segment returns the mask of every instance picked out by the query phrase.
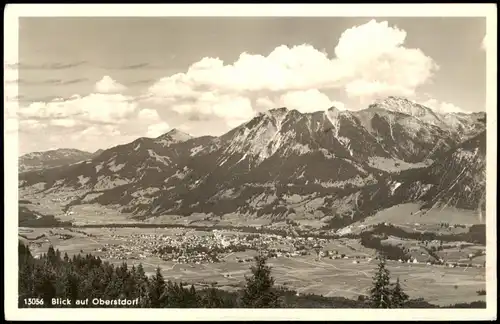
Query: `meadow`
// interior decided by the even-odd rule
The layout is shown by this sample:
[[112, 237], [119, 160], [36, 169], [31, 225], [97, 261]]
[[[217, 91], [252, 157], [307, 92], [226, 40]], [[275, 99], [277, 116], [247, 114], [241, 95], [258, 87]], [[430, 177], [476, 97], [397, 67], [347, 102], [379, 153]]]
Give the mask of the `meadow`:
[[[377, 263], [374, 258], [376, 251], [365, 248], [354, 239], [340, 239], [328, 243], [324, 248], [346, 255], [349, 259], [332, 259], [325, 257], [318, 259], [314, 253], [303, 256], [271, 258], [268, 262], [273, 267], [273, 274], [277, 284], [289, 287], [302, 294], [312, 293], [328, 297], [335, 296], [356, 299], [360, 296], [367, 295]], [[413, 298], [423, 298], [432, 304], [443, 305], [481, 300], [485, 300], [485, 296], [478, 296], [477, 291], [486, 289], [485, 268], [451, 268], [437, 265], [411, 264], [388, 261], [388, 268], [393, 279], [399, 278], [405, 291]], [[34, 255], [46, 252], [49, 244], [70, 256], [80, 253], [90, 253], [104, 257], [103, 253], [98, 251], [106, 244], [122, 244], [127, 236], [133, 234], [196, 235], [205, 235], [209, 233], [183, 229], [131, 228], [88, 228], [73, 230], [58, 228], [19, 228], [20, 239], [29, 243]], [[129, 265], [142, 263], [147, 273], [152, 274], [156, 267], [160, 267], [165, 278], [181, 281], [200, 286], [214, 284], [220, 288], [230, 290], [243, 286], [244, 276], [250, 274], [250, 263], [243, 261], [253, 257], [258, 252], [251, 250], [246, 251], [227, 254], [221, 263], [184, 264], [168, 261], [149, 255], [144, 258], [114, 259], [106, 259], [110, 262], [118, 264], [126, 261]]]

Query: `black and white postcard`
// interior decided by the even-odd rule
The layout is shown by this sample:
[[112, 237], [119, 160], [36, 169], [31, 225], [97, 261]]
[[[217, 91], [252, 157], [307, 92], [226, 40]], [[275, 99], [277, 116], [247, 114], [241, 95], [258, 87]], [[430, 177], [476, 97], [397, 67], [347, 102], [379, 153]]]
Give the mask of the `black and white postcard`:
[[5, 306], [7, 319], [101, 319], [105, 320], [276, 319], [293, 320], [496, 319], [496, 248], [497, 18], [494, 4], [218, 5], [83, 5], [7, 5], [4, 41]]

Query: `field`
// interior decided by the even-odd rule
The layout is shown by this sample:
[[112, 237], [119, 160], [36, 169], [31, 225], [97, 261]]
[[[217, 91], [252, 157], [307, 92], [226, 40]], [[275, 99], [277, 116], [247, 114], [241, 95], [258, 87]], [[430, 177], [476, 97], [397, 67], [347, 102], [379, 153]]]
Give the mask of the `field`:
[[[269, 260], [277, 284], [287, 286], [301, 293], [312, 293], [327, 296], [342, 296], [348, 298], [356, 298], [361, 295], [366, 295], [371, 283], [373, 274], [377, 265], [373, 258], [375, 251], [363, 247], [355, 240], [342, 239], [329, 242], [324, 246], [324, 250], [336, 251], [340, 254], [345, 254], [349, 259], [331, 259], [324, 257], [318, 260], [314, 254], [302, 256], [273, 258]], [[431, 303], [443, 305], [480, 300], [485, 300], [485, 296], [478, 296], [476, 291], [485, 289], [485, 268], [452, 268], [434, 265], [401, 263], [389, 261], [388, 266], [394, 281], [398, 276], [406, 292], [413, 298], [422, 298]], [[105, 244], [123, 244], [129, 235], [148, 235], [161, 234], [174, 236], [193, 235], [206, 235], [210, 233], [184, 229], [88, 228], [75, 230], [48, 228], [20, 228], [19, 233], [22, 240], [30, 243], [30, 247], [34, 255], [46, 252], [50, 243], [62, 252], [71, 255], [79, 253], [90, 253], [106, 258], [101, 249]], [[225, 289], [234, 289], [243, 285], [245, 275], [249, 275], [251, 263], [243, 261], [255, 255], [256, 251], [248, 250], [244, 252], [230, 253], [224, 257], [224, 261], [219, 263], [181, 264], [171, 261], [165, 261], [155, 256], [149, 255], [141, 258], [131, 255], [125, 258], [107, 258], [110, 262], [118, 264], [125, 261], [130, 265], [142, 263], [147, 273], [152, 274], [157, 266], [161, 267], [164, 277], [173, 280], [181, 280], [198, 286], [216, 282], [218, 287]]]
[[69, 221], [76, 225], [87, 224], [120, 223], [128, 223], [132, 222], [130, 215], [125, 213], [121, 213], [114, 208], [108, 208], [104, 206], [92, 204], [87, 204], [75, 205], [65, 212], [64, 208], [68, 203], [82, 195], [85, 191], [75, 191], [67, 192], [63, 191], [46, 193], [36, 193], [29, 189], [20, 189], [19, 195], [24, 201], [19, 206], [25, 206], [30, 210], [37, 212], [43, 215], [52, 215], [61, 221]]
[[467, 210], [463, 210], [449, 207], [432, 209], [425, 211], [420, 210], [421, 205], [414, 203], [408, 203], [394, 206], [380, 211], [374, 215], [369, 217], [360, 222], [357, 222], [351, 225], [351, 228], [357, 228], [360, 226], [367, 226], [386, 222], [395, 225], [417, 225], [424, 224], [428, 225], [444, 223], [453, 224], [484, 224], [484, 220], [481, 219], [478, 212]]

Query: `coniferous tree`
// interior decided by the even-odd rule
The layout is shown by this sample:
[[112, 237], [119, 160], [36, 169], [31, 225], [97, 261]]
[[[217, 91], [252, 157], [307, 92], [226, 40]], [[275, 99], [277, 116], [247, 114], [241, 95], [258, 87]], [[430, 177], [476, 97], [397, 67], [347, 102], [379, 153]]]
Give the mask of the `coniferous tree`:
[[64, 295], [62, 295], [66, 298], [69, 298], [73, 306], [78, 298], [78, 293], [79, 289], [78, 284], [78, 280], [75, 274], [71, 271], [67, 271], [62, 281], [63, 281], [64, 287]]
[[103, 280], [103, 269], [98, 268], [94, 268], [89, 274], [90, 292], [91, 290], [89, 297], [95, 298], [97, 297], [98, 298], [103, 295], [107, 287], [108, 283], [108, 282]]
[[133, 265], [130, 271], [129, 273], [128, 271], [127, 277], [125, 281], [125, 286], [126, 294], [127, 298], [134, 299], [139, 297], [139, 291], [137, 273], [135, 266]]
[[[100, 258], [90, 255], [75, 255], [71, 258], [64, 256], [65, 261], [52, 249], [38, 258], [32, 256], [27, 246], [20, 245], [18, 250], [19, 264], [19, 307], [51, 307], [50, 299], [57, 297], [74, 299], [100, 297], [106, 299], [121, 297], [123, 292], [127, 292], [133, 296], [139, 296], [139, 307], [219, 307], [223, 308], [242, 307], [275, 307], [280, 304], [278, 296], [284, 292], [279, 292], [273, 287], [274, 281], [270, 274], [270, 268], [265, 264], [266, 258], [262, 256], [256, 257], [256, 265], [252, 267], [253, 277], [247, 278], [247, 284], [241, 299], [235, 298], [235, 294], [222, 291], [215, 289], [215, 285], [210, 289], [198, 291], [193, 286], [186, 288], [181, 284], [169, 282], [165, 283], [158, 268], [156, 274], [151, 279], [147, 277], [141, 264], [136, 268], [127, 269], [126, 265], [115, 267], [107, 261], [102, 262]], [[402, 290], [401, 284], [398, 280], [394, 286], [389, 285], [389, 273], [385, 267], [385, 263], [382, 259], [378, 272], [375, 276], [371, 299], [373, 307], [403, 307], [407, 306], [408, 297]], [[25, 298], [43, 298], [45, 302], [43, 306], [23, 303]], [[466, 305], [452, 305], [451, 307], [476, 307], [478, 306]], [[287, 305], [291, 307], [298, 304], [288, 302]], [[151, 306], [150, 299], [154, 302], [156, 306]]]
[[184, 299], [188, 296], [186, 290], [182, 287], [182, 283], [180, 283], [168, 281], [166, 285], [166, 298], [167, 302], [166, 303], [168, 307], [179, 308], [185, 307], [183, 306], [189, 301]]
[[185, 305], [182, 307], [189, 308], [194, 308], [199, 307], [200, 302], [200, 298], [194, 286], [192, 284], [190, 288], [191, 289], [184, 289], [185, 293], [184, 295]]
[[149, 307], [150, 303], [149, 292], [149, 285], [148, 278], [146, 275], [143, 267], [142, 264], [139, 264], [136, 271], [137, 285], [139, 300], [140, 307]]
[[184, 288], [182, 283], [173, 283], [169, 282], [167, 286], [168, 303], [168, 307], [187, 308], [195, 308], [199, 307], [199, 297], [193, 285], [189, 288]]
[[49, 269], [44, 270], [46, 271], [42, 271], [41, 285], [39, 286], [40, 292], [39, 290], [39, 295], [44, 301], [44, 305], [48, 306], [46, 307], [51, 307], [52, 303], [51, 304], [52, 298], [56, 297], [55, 277], [55, 274]]
[[120, 283], [121, 289], [120, 293], [119, 298], [129, 298], [129, 297], [132, 293], [133, 286], [132, 288], [130, 284], [129, 285], [130, 274], [128, 270], [127, 262], [123, 262], [120, 266], [120, 267], [116, 269], [117, 273], [117, 278]]
[[106, 298], [113, 299], [118, 299], [123, 288], [121, 279], [117, 276], [116, 272], [113, 274], [106, 287], [104, 294]]
[[54, 265], [57, 261], [57, 256], [56, 252], [53, 247], [54, 246], [50, 245], [47, 254], [47, 259], [50, 264]]
[[23, 244], [19, 241], [18, 249], [19, 259], [19, 274], [18, 285], [20, 301], [21, 300], [32, 296], [34, 279], [33, 281], [34, 264], [33, 259], [30, 251], [28, 247]]
[[151, 279], [149, 287], [149, 303], [150, 307], [155, 308], [159, 308], [164, 307], [165, 297], [165, 282], [163, 277], [161, 273], [161, 268], [157, 267], [155, 275]]
[[391, 292], [391, 304], [393, 308], [404, 308], [409, 299], [409, 296], [403, 291], [401, 286], [400, 283], [399, 276], [395, 285]]
[[385, 257], [381, 256], [380, 255], [379, 260], [378, 269], [373, 279], [373, 285], [370, 291], [370, 300], [372, 308], [391, 308], [391, 294], [392, 292], [390, 288], [390, 275], [389, 271], [386, 267]]
[[246, 284], [242, 298], [242, 306], [250, 308], [272, 308], [279, 307], [280, 305], [279, 295], [274, 288], [274, 279], [271, 275], [271, 268], [266, 264], [267, 258], [262, 254], [255, 257], [255, 265], [251, 267], [252, 276], [248, 277], [245, 276]]
[[207, 308], [223, 308], [224, 306], [224, 302], [222, 298], [217, 294], [217, 291], [213, 285], [212, 287], [208, 289], [202, 298], [200, 302], [202, 307]]

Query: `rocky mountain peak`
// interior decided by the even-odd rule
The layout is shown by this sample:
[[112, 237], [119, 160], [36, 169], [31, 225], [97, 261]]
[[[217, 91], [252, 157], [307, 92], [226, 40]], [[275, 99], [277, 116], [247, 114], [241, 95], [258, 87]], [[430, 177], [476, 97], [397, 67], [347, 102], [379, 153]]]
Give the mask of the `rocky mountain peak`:
[[431, 109], [409, 100], [403, 97], [389, 96], [388, 98], [376, 100], [370, 107], [375, 108], [373, 107], [380, 108], [391, 111], [401, 113], [415, 117], [423, 117], [427, 115], [431, 115], [434, 116], [435, 114]]
[[175, 143], [179, 143], [187, 141], [193, 138], [194, 137], [190, 135], [175, 128], [156, 138], [155, 141], [156, 143], [160, 143], [165, 145], [169, 145]]

